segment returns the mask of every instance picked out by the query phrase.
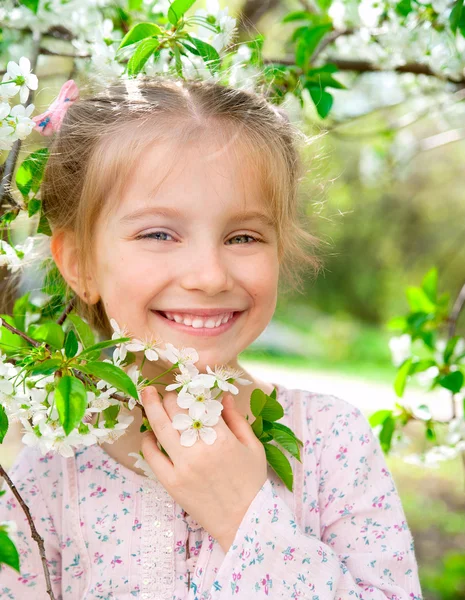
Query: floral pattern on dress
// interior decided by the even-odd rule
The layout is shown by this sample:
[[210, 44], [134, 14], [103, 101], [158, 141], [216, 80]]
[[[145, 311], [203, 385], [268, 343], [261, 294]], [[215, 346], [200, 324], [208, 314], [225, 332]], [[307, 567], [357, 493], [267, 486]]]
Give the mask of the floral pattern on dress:
[[[414, 544], [397, 490], [378, 441], [364, 415], [353, 405], [337, 397], [275, 386], [284, 409], [283, 423], [291, 427], [305, 444], [301, 450], [302, 464], [291, 457], [294, 475], [294, 492], [289, 492], [270, 467], [267, 480], [252, 501], [227, 552], [173, 500], [158, 481], [150, 480], [118, 463], [99, 446], [84, 447], [67, 459], [52, 453], [42, 456], [38, 450], [24, 446], [9, 473], [31, 510], [37, 528], [44, 539], [53, 588], [57, 600], [224, 600], [228, 598], [275, 598], [321, 600], [422, 600]], [[6, 566], [0, 567], [0, 600], [21, 600], [34, 594], [37, 599], [48, 598], [37, 545], [32, 539], [26, 517], [8, 487], [0, 500], [0, 520], [15, 520], [18, 527], [16, 544], [20, 554], [21, 574]]]

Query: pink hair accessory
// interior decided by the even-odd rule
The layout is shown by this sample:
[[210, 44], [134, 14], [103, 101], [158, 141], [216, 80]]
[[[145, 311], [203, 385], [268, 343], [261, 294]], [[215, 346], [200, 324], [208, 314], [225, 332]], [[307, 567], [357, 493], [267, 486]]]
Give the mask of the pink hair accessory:
[[79, 98], [79, 91], [74, 80], [68, 80], [62, 86], [58, 96], [44, 113], [34, 117], [31, 119], [36, 123], [34, 130], [45, 136], [50, 136], [61, 128], [61, 124], [68, 109], [73, 102]]

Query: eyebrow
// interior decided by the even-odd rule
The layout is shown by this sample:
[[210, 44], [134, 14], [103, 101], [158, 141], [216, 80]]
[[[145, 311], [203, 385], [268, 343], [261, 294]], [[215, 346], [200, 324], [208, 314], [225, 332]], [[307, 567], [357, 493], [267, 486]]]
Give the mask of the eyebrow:
[[[139, 209], [122, 217], [120, 220], [121, 223], [131, 223], [140, 220], [148, 215], [157, 216], [161, 216], [169, 218], [183, 218], [184, 216], [182, 212], [178, 209], [173, 207], [148, 207]], [[272, 218], [266, 214], [259, 211], [247, 211], [234, 214], [230, 220], [237, 223], [241, 223], [256, 219], [266, 226], [274, 228], [275, 224]]]

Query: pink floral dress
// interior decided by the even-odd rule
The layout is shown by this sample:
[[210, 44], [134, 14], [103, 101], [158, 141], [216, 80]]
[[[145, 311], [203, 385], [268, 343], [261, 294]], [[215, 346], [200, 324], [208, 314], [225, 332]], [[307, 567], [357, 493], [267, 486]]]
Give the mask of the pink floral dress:
[[[209, 600], [274, 598], [320, 600], [422, 600], [413, 541], [398, 493], [378, 441], [364, 415], [356, 407], [340, 398], [276, 386], [285, 414], [281, 422], [291, 427], [304, 443], [301, 463], [291, 458], [294, 474], [294, 490], [291, 494], [269, 467], [267, 480], [252, 501], [228, 553], [174, 501], [158, 481], [151, 480], [119, 464], [99, 446], [83, 447], [71, 459], [50, 453], [44, 456], [37, 450], [24, 446], [9, 473], [29, 507], [44, 541], [56, 600]], [[0, 600], [48, 599], [38, 548], [21, 509], [8, 487], [0, 501], [0, 520], [16, 520], [18, 527], [16, 543], [20, 553], [21, 575], [9, 567], [0, 568]]]

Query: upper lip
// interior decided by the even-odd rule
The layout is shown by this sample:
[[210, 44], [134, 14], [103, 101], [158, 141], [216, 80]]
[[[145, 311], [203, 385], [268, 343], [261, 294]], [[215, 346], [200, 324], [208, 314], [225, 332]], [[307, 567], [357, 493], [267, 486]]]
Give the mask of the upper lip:
[[152, 309], [161, 312], [175, 313], [184, 314], [191, 314], [195, 315], [208, 317], [209, 316], [215, 316], [235, 312], [243, 312], [239, 310], [234, 308], [214, 309], [216, 308], [206, 309], [181, 308], [183, 309], [169, 309], [165, 310], [159, 309]]

